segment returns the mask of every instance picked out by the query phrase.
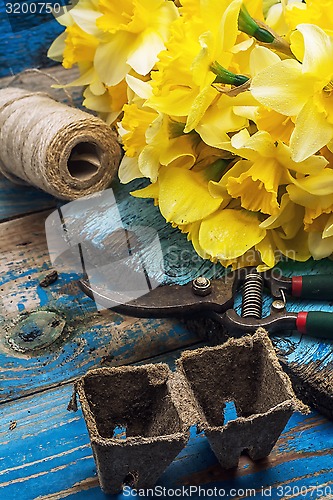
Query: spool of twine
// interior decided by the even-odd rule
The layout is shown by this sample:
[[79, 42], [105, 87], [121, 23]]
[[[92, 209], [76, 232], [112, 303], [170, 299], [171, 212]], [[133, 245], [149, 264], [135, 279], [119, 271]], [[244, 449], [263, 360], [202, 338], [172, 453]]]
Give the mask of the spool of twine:
[[89, 114], [56, 101], [45, 93], [34, 93], [18, 88], [10, 88], [0, 89], [0, 172], [13, 182], [33, 185], [61, 199], [71, 200], [100, 191], [107, 187], [115, 175], [121, 158], [121, 151], [116, 135], [108, 125], [101, 120]]

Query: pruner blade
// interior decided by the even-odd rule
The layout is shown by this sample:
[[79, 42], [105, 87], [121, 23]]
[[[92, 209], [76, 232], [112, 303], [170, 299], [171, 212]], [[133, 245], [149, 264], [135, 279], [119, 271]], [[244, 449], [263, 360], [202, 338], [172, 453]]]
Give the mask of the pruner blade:
[[139, 317], [162, 317], [195, 315], [213, 311], [221, 314], [233, 307], [236, 284], [233, 273], [228, 273], [224, 278], [209, 280], [210, 291], [208, 295], [202, 295], [195, 285], [196, 280], [185, 285], [162, 285], [133, 300], [125, 300], [129, 297], [125, 293], [110, 291], [104, 286], [97, 285], [91, 286], [88, 280], [85, 279], [79, 280], [79, 285], [82, 291], [99, 305], [116, 311], [122, 314]]

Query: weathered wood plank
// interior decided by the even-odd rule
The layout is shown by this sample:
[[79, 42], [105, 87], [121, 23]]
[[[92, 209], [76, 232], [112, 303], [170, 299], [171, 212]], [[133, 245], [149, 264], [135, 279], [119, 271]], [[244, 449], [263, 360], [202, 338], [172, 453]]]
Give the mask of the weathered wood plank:
[[[70, 498], [98, 500], [106, 498], [99, 488], [95, 467], [81, 410], [76, 413], [68, 412], [66, 408], [71, 394], [71, 385], [57, 388], [1, 406], [0, 429], [0, 493], [2, 498], [32, 500]], [[255, 498], [262, 498], [261, 491], [265, 488], [270, 498], [289, 498], [294, 488], [293, 498], [324, 498], [319, 489], [327, 485], [325, 498], [330, 498], [333, 491], [332, 449], [333, 445], [333, 424], [317, 414], [313, 413], [305, 417], [296, 413], [290, 420], [284, 432], [268, 458], [255, 463], [246, 456], [242, 456], [238, 468], [228, 471], [222, 469], [210, 449], [205, 437], [191, 429], [191, 437], [186, 447], [160, 478], [158, 485], [167, 489], [179, 487], [200, 487], [206, 491], [214, 487], [225, 490], [225, 498], [245, 498], [243, 494], [235, 495], [231, 490], [253, 489], [257, 492]], [[304, 496], [304, 491], [308, 491], [308, 496]], [[192, 498], [199, 498], [194, 494]]]
[[[1, 24], [0, 45], [0, 76], [4, 76], [17, 73], [26, 68], [33, 67], [44, 67], [53, 65], [55, 63], [47, 58], [47, 51], [53, 40], [63, 31], [63, 27], [53, 18], [52, 14], [39, 15], [33, 14], [16, 14], [5, 13], [10, 10], [5, 6], [8, 2], [14, 6], [15, 2], [9, 2], [0, 0], [0, 20]], [[29, 0], [25, 3], [34, 3]]]
[[[50, 267], [44, 229], [44, 222], [49, 211], [28, 216], [1, 224], [0, 285], [1, 300], [0, 305], [1, 326], [0, 347], [0, 364], [2, 368], [0, 378], [0, 397], [2, 401], [15, 398], [40, 390], [44, 387], [56, 385], [81, 375], [89, 368], [107, 362], [116, 365], [132, 362], [175, 349], [183, 345], [189, 345], [198, 340], [198, 335], [189, 333], [177, 320], [140, 320], [119, 315], [108, 310], [98, 312], [93, 302], [82, 294], [73, 280], [77, 275], [62, 273], [56, 282], [47, 288], [39, 287], [39, 281]], [[11, 341], [18, 342], [17, 330], [11, 329], [11, 322], [19, 318], [26, 320], [25, 312], [32, 312], [38, 310], [56, 311], [58, 316], [65, 319], [66, 325], [60, 337], [51, 347], [40, 351], [17, 352], [12, 347]], [[28, 340], [20, 344], [28, 348], [31, 340], [23, 335]], [[41, 336], [48, 334], [44, 331]]]
[[16, 185], [3, 177], [0, 176], [0, 221], [6, 221], [18, 216], [31, 213], [52, 207], [56, 205], [56, 200], [52, 197], [40, 191], [29, 186]]
[[4, 88], [8, 86], [14, 86], [26, 89], [35, 92], [44, 92], [48, 93], [56, 99], [70, 105], [73, 101], [76, 106], [80, 106], [82, 101], [82, 87], [68, 87], [66, 90], [53, 88], [52, 85], [55, 84], [65, 85], [73, 81], [79, 76], [79, 72], [77, 68], [65, 70], [58, 62], [54, 67], [38, 69], [31, 66], [23, 68], [14, 74], [6, 77], [0, 78], [0, 88]]
[[[272, 339], [285, 371], [291, 376], [293, 384], [298, 396], [328, 417], [333, 419], [333, 340], [327, 339], [317, 339], [294, 332], [286, 332], [280, 336], [274, 336]], [[313, 274], [333, 274], [333, 264], [331, 260], [311, 261], [304, 263], [288, 263], [282, 269], [286, 275]], [[291, 298], [288, 302], [288, 309], [292, 311], [311, 310], [319, 310], [333, 312], [331, 301], [321, 302], [302, 300], [296, 301]]]

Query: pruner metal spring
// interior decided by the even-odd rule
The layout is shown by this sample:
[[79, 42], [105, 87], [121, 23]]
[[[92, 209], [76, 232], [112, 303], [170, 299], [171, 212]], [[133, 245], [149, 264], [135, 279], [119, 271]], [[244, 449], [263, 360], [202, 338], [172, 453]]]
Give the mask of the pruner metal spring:
[[246, 275], [242, 289], [242, 307], [241, 316], [244, 318], [251, 318], [260, 319], [262, 316], [263, 290], [264, 284], [263, 276], [254, 270]]

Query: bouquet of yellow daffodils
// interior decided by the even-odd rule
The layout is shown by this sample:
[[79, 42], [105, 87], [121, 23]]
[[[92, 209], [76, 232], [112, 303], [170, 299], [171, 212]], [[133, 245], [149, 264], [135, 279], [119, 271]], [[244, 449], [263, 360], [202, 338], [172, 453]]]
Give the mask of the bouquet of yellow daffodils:
[[233, 268], [246, 265], [257, 265], [261, 271], [273, 267], [283, 255], [301, 261], [330, 257], [333, 252], [333, 0], [280, 0], [118, 0], [79, 0], [76, 5], [57, 20], [67, 28], [50, 47], [49, 56], [62, 61], [64, 68], [78, 66], [81, 76], [71, 84], [85, 86], [83, 104], [116, 127], [125, 152], [119, 171], [120, 179], [124, 184], [141, 177], [149, 178], [149, 186], [132, 193], [136, 197], [153, 198], [164, 218], [185, 233], [200, 256]]

